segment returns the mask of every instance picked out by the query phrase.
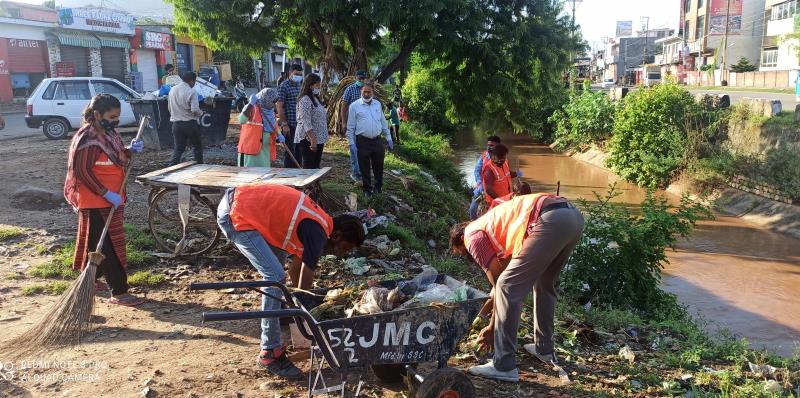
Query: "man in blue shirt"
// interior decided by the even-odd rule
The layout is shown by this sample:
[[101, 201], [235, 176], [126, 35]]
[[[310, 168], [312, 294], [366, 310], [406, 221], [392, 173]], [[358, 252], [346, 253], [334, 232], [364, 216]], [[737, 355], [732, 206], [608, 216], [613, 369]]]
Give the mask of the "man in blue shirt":
[[[297, 64], [293, 64], [290, 69], [289, 78], [280, 84], [278, 91], [279, 95], [276, 105], [278, 113], [278, 123], [286, 140], [285, 145], [301, 165], [302, 163], [302, 155], [299, 146], [294, 145], [294, 137], [297, 124], [296, 115], [296, 106], [300, 91], [303, 79], [303, 67]], [[289, 154], [289, 152], [284, 154], [284, 168], [293, 168], [297, 167]]]
[[[383, 185], [383, 174], [385, 151], [381, 135], [385, 136], [389, 150], [393, 150], [394, 145], [386, 121], [380, 101], [374, 98], [374, 84], [368, 81], [363, 84], [361, 91], [361, 98], [353, 102], [348, 109], [347, 136], [350, 147], [351, 153], [356, 153], [362, 178], [364, 193], [369, 196], [375, 193], [380, 193]], [[375, 184], [373, 188], [370, 172], [374, 170]]]
[[473, 192], [473, 198], [469, 210], [469, 215], [472, 220], [476, 219], [478, 215], [479, 206], [483, 199], [483, 193], [482, 180], [481, 176], [484, 163], [490, 161], [490, 154], [496, 145], [501, 143], [500, 137], [494, 135], [487, 138], [487, 148], [480, 156], [474, 170], [474, 175], [476, 183], [476, 186]]
[[[349, 108], [352, 103], [361, 98], [361, 90], [368, 74], [364, 71], [358, 71], [356, 74], [357, 81], [353, 84], [347, 87], [343, 95], [342, 101], [343, 100], [341, 112], [344, 116], [342, 119], [342, 124], [346, 127], [348, 123], [348, 118]], [[362, 179], [357, 154], [351, 149], [350, 155], [351, 159], [351, 172], [350, 176], [353, 181], [356, 182]], [[351, 148], [354, 148], [354, 142], [349, 142]]]

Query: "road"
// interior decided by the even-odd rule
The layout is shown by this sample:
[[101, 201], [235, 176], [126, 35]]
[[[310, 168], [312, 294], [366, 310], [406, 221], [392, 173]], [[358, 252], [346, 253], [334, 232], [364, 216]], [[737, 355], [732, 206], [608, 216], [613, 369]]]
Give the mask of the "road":
[[5, 128], [0, 131], [0, 141], [8, 139], [18, 138], [36, 135], [43, 135], [42, 130], [40, 129], [31, 129], [27, 127], [24, 119], [25, 113], [21, 112], [15, 112], [11, 113], [5, 113], [3, 114], [6, 124]]
[[797, 103], [794, 94], [762, 92], [756, 92], [732, 90], [702, 90], [690, 89], [689, 91], [693, 94], [705, 93], [714, 94], [726, 94], [730, 97], [732, 105], [740, 101], [744, 98], [762, 98], [772, 100], [780, 100], [782, 104], [782, 109], [785, 111], [793, 111]]

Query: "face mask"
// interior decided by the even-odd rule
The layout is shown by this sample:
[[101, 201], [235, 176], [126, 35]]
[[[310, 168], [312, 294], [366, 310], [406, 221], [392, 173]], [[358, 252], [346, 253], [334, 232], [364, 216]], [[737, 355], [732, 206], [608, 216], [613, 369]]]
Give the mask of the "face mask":
[[112, 121], [105, 119], [101, 119], [99, 122], [100, 126], [107, 131], [115, 129], [119, 124], [119, 121]]
[[292, 81], [299, 84], [300, 83], [303, 81], [303, 77], [300, 75], [293, 75], [291, 79], [292, 79]]
[[312, 93], [317, 96], [320, 95], [321, 90], [319, 89], [321, 88], [314, 88], [313, 90], [312, 88]]
[[362, 87], [364, 83], [362, 82], [364, 81], [358, 81], [355, 83], [357, 87]]
[[369, 104], [370, 102], [371, 104], [372, 98], [371, 96], [362, 96], [363, 101]]

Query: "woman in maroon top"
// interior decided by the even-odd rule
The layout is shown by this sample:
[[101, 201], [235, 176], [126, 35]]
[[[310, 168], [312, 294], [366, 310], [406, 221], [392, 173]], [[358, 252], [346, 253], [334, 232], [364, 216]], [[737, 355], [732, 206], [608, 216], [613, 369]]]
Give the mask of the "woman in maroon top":
[[79, 217], [73, 264], [73, 269], [80, 270], [85, 266], [88, 251], [96, 248], [106, 220], [112, 207], [116, 209], [109, 226], [108, 237], [103, 244], [101, 252], [106, 257], [97, 270], [97, 277], [104, 276], [108, 284], [96, 281], [96, 290], [111, 290], [111, 297], [108, 302], [114, 304], [133, 306], [141, 304], [143, 300], [128, 293], [127, 275], [126, 271], [127, 263], [123, 223], [125, 198], [122, 192], [125, 166], [133, 153], [143, 151], [143, 141], [134, 139], [128, 148], [123, 146], [120, 135], [116, 128], [119, 123], [121, 105], [118, 99], [108, 94], [101, 94], [94, 97], [83, 113], [84, 124], [72, 139], [68, 157], [68, 168], [64, 190], [66, 199], [78, 213]]

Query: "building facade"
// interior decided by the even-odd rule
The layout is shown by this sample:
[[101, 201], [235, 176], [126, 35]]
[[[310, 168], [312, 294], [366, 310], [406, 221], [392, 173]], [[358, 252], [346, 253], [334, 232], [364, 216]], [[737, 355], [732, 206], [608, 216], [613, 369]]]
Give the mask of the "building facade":
[[800, 5], [797, 0], [767, 0], [765, 6], [765, 26], [760, 58], [760, 71], [791, 70], [800, 69], [800, 62], [797, 57], [800, 49], [800, 40], [786, 36], [800, 31], [798, 27], [800, 23], [798, 16]]
[[48, 49], [45, 32], [56, 26], [57, 19], [55, 11], [44, 7], [7, 1], [1, 1], [0, 8], [3, 12], [4, 17], [0, 17], [0, 102], [6, 103], [14, 101], [23, 101], [43, 79], [50, 76]]
[[661, 53], [656, 55], [654, 64], [660, 65], [662, 78], [670, 77], [679, 83], [684, 83], [685, 79], [685, 75], [683, 59], [683, 41], [680, 36], [674, 35], [656, 41], [656, 45], [661, 48]]
[[176, 57], [175, 64], [179, 74], [189, 71], [198, 72], [201, 65], [208, 64], [213, 62], [213, 55], [211, 49], [204, 43], [185, 36], [177, 36], [175, 54]]
[[131, 86], [134, 90], [147, 92], [157, 90], [163, 82], [162, 80], [165, 73], [164, 65], [175, 63], [175, 36], [171, 33], [169, 25], [142, 25], [136, 27], [134, 36], [130, 39], [131, 45], [130, 57], [131, 69]]

